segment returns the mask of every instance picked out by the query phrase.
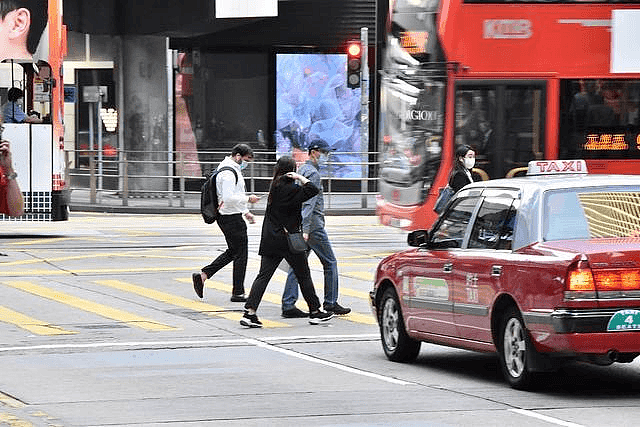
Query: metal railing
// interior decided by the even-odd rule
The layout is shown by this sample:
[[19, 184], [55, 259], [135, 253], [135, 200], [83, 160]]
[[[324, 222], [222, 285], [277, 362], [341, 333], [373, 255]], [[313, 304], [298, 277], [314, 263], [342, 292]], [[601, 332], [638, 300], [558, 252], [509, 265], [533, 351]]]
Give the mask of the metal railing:
[[[67, 167], [66, 175], [72, 194], [76, 191], [88, 192], [87, 203], [98, 206], [106, 204], [128, 206], [132, 200], [153, 199], [156, 205], [165, 200], [168, 207], [199, 207], [200, 187], [204, 179], [229, 152], [218, 151], [188, 153], [169, 151], [144, 152], [140, 151], [119, 151], [110, 153], [111, 157], [102, 156], [101, 163], [95, 150], [68, 150], [66, 154], [66, 164], [70, 166], [72, 157], [78, 167], [73, 168]], [[330, 158], [323, 177], [325, 204], [327, 210], [337, 209], [374, 210], [378, 185], [378, 153], [332, 152], [333, 159], [351, 157], [350, 161], [334, 161]], [[276, 159], [275, 151], [254, 151], [254, 159], [244, 173], [248, 192], [259, 195], [267, 195]], [[338, 177], [336, 171], [350, 170], [349, 177]], [[259, 210], [261, 206], [253, 206]]]

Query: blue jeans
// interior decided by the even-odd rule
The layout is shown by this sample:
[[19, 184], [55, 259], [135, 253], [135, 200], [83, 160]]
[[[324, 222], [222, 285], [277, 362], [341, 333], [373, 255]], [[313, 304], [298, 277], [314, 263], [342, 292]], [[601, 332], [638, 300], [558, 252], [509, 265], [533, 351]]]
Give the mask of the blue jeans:
[[[324, 274], [324, 304], [336, 304], [338, 296], [338, 276], [337, 261], [334, 254], [325, 229], [313, 230], [309, 235], [308, 244], [311, 250], [317, 255], [323, 266]], [[298, 298], [298, 282], [292, 269], [290, 268], [283, 293], [282, 300], [282, 311], [294, 308], [296, 302]]]

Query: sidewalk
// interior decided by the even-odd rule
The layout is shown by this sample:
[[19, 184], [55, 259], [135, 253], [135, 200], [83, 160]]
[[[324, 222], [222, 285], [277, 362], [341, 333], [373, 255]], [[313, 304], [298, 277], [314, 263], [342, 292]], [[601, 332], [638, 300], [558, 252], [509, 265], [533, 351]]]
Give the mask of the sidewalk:
[[[70, 197], [70, 211], [75, 212], [126, 213], [153, 214], [191, 214], [200, 212], [200, 194], [185, 194], [182, 201], [177, 194], [170, 198], [166, 195], [148, 195], [137, 197], [129, 197], [125, 204], [119, 193], [112, 191], [105, 191], [96, 197], [96, 203], [91, 203], [89, 189], [72, 189]], [[325, 193], [325, 211], [327, 215], [375, 215], [376, 199], [374, 194], [365, 195], [365, 204], [363, 208], [363, 197], [359, 193], [347, 194], [331, 194]], [[266, 204], [266, 197], [249, 209], [259, 215], [263, 215]]]

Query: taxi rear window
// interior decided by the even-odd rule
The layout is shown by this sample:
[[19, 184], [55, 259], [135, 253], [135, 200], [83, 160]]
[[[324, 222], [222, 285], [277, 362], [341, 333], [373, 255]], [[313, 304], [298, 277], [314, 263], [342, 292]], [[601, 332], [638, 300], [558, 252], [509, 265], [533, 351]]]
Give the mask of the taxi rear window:
[[578, 189], [547, 191], [544, 200], [543, 237], [544, 241], [598, 238], [640, 236], [640, 188], [631, 188]]

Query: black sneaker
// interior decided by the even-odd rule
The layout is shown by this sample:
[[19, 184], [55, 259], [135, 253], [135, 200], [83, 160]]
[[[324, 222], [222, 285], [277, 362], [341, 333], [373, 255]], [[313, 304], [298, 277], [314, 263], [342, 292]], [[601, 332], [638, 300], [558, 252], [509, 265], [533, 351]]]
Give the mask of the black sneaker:
[[337, 303], [333, 304], [324, 304], [323, 307], [325, 311], [335, 313], [333, 314], [340, 315], [345, 315], [351, 312], [350, 308], [343, 307]]
[[239, 295], [232, 295], [230, 299], [231, 302], [246, 302], [247, 300], [247, 298], [244, 293]]
[[193, 286], [196, 293], [199, 298], [203, 298], [203, 288], [204, 286], [201, 275], [200, 273], [193, 273], [192, 276]]
[[310, 313], [309, 318], [309, 323], [312, 324], [318, 324], [322, 322], [325, 322], [331, 319], [334, 315], [334, 314], [330, 312], [321, 311], [317, 311], [314, 313]]
[[304, 318], [309, 317], [309, 313], [303, 311], [296, 307], [287, 310], [283, 310], [282, 313], [282, 317], [285, 318]]
[[256, 314], [250, 314], [245, 310], [244, 314], [239, 323], [243, 326], [251, 328], [260, 328], [264, 325], [260, 322]]

